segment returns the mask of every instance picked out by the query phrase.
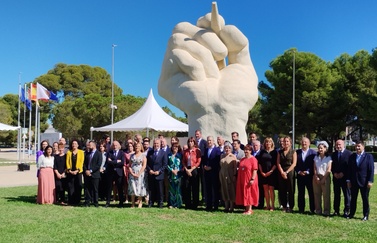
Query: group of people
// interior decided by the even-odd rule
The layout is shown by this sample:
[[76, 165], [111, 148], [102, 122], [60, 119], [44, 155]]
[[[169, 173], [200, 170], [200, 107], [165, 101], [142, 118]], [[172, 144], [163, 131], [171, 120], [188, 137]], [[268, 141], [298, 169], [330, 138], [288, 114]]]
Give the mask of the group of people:
[[[309, 199], [309, 213], [327, 216], [333, 215], [348, 218], [354, 218], [356, 210], [358, 193], [360, 192], [363, 203], [363, 215], [362, 220], [366, 221], [369, 217], [369, 192], [374, 180], [374, 160], [372, 155], [365, 152], [364, 143], [360, 141], [356, 143], [356, 152], [354, 153], [346, 149], [343, 140], [337, 140], [335, 146], [335, 152], [330, 154], [328, 150], [330, 145], [325, 141], [321, 141], [317, 143], [317, 151], [310, 148], [310, 140], [306, 137], [301, 138], [301, 148], [296, 150], [292, 149], [292, 142], [289, 136], [280, 139], [280, 149], [274, 150], [272, 138], [265, 138], [263, 146], [265, 148], [259, 151], [260, 145], [258, 139], [252, 142], [255, 150], [254, 155], [257, 159], [259, 163], [259, 169], [258, 174], [260, 177], [267, 209], [274, 208], [274, 187], [277, 187], [278, 191], [279, 202], [285, 212], [292, 212], [295, 201], [294, 195], [297, 181], [298, 197], [297, 195], [298, 209], [298, 213], [305, 213], [305, 192], [307, 191]], [[333, 205], [334, 210], [331, 214], [331, 176], [332, 174], [334, 200]], [[340, 215], [340, 210], [341, 192], [343, 192], [344, 204], [343, 213]], [[259, 201], [259, 207], [263, 205], [263, 201]]]
[[[308, 138], [302, 138], [300, 149], [294, 151], [290, 137], [280, 138], [280, 148], [275, 148], [273, 139], [269, 137], [261, 144], [255, 133], [249, 134], [248, 144], [244, 145], [239, 141], [237, 132], [232, 133], [232, 141], [226, 141], [220, 136], [215, 140], [213, 136], [203, 138], [200, 130], [196, 130], [195, 137], [189, 137], [186, 144], [182, 148], [177, 137], [172, 137], [170, 148], [163, 136], [153, 139], [136, 135], [134, 139], [128, 139], [123, 147], [118, 140], [111, 144], [108, 135], [99, 145], [94, 141], [87, 142], [85, 150], [81, 150], [77, 140], [72, 140], [67, 151], [64, 138], [50, 146], [46, 140], [41, 142], [41, 151], [37, 152], [38, 186], [37, 203], [53, 203], [77, 205], [81, 202], [82, 183], [84, 179], [84, 206], [98, 206], [99, 197], [106, 200], [105, 208], [109, 206], [111, 201], [118, 196], [119, 208], [131, 197], [131, 207], [142, 207], [144, 202], [151, 208], [155, 203], [161, 209], [166, 201], [169, 208], [179, 208], [183, 206], [187, 209], [197, 209], [200, 204], [200, 191], [207, 211], [216, 211], [223, 202], [225, 212], [234, 212], [236, 205], [245, 207], [244, 214], [249, 215], [253, 213], [253, 208], [259, 208], [271, 211], [275, 211], [275, 190], [278, 189], [279, 206], [286, 212], [292, 212], [295, 201], [294, 195], [297, 179], [299, 213], [305, 213], [305, 191], [307, 190], [309, 198], [309, 212], [329, 216], [330, 214], [331, 174], [333, 178], [334, 204], [334, 215], [340, 215], [340, 199], [342, 190], [344, 201], [343, 217], [353, 218], [355, 214], [359, 190], [363, 200], [363, 220], [368, 220], [369, 214], [368, 194], [373, 182], [374, 170], [373, 157], [364, 151], [364, 145], [361, 141], [356, 144], [356, 154], [345, 149], [343, 140], [336, 141], [336, 151], [329, 156], [327, 141], [318, 142], [318, 151], [309, 148], [310, 142]], [[68, 191], [68, 202], [65, 197], [65, 191]]]

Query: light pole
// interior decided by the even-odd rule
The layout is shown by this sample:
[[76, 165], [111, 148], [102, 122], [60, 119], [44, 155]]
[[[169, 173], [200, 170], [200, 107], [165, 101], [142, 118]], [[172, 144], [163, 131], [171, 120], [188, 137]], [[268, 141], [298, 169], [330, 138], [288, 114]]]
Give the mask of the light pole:
[[292, 135], [293, 147], [293, 151], [295, 148], [295, 50], [293, 50], [293, 83], [293, 87], [292, 104]]
[[[114, 106], [115, 108], [114, 103], [114, 50], [117, 45], [113, 44], [112, 45], [112, 92], [111, 109], [111, 124], [113, 124], [114, 120]], [[111, 131], [111, 144], [113, 141], [113, 131]]]

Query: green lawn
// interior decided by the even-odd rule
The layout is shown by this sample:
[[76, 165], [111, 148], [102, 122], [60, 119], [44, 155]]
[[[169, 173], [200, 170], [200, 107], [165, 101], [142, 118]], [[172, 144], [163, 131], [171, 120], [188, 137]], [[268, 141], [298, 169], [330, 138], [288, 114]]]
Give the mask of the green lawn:
[[371, 209], [370, 221], [364, 222], [360, 221], [362, 207], [359, 195], [359, 201], [356, 219], [349, 220], [338, 217], [325, 217], [313, 215], [287, 214], [277, 210], [273, 212], [258, 210], [254, 210], [254, 214], [250, 216], [242, 215], [241, 210], [232, 214], [227, 214], [220, 212], [210, 213], [203, 211], [193, 211], [181, 209], [135, 208], [110, 208], [91, 208], [49, 205], [35, 205], [36, 186], [28, 187], [0, 188], [0, 242], [157, 242], [376, 242], [377, 236], [377, 196], [374, 187], [370, 193]]

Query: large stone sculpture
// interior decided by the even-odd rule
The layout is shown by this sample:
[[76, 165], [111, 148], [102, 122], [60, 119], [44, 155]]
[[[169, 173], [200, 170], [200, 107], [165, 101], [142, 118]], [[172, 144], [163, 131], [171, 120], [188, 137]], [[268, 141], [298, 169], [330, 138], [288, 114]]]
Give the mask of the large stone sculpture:
[[158, 87], [159, 94], [188, 115], [189, 135], [193, 136], [196, 129], [201, 129], [204, 137], [210, 135], [216, 136], [220, 135], [227, 139], [231, 139], [231, 132], [235, 131], [239, 132], [241, 142], [247, 142], [245, 128], [248, 118], [248, 113], [258, 99], [257, 76], [250, 57], [248, 40], [238, 28], [232, 25], [225, 25], [224, 19], [218, 14], [217, 5], [213, 1], [212, 6], [212, 12], [198, 19], [196, 26], [184, 21], [176, 25], [170, 38], [163, 62]]

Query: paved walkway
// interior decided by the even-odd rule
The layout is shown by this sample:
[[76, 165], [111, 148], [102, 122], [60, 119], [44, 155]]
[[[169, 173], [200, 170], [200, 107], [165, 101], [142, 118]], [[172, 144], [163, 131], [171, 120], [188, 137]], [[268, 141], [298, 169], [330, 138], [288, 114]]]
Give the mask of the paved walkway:
[[[1, 165], [0, 166], [0, 187], [11, 187], [24, 186], [37, 185], [38, 181], [36, 175], [35, 155], [31, 155], [30, 160], [26, 154], [25, 156], [25, 162], [30, 164], [30, 170], [22, 171], [18, 171], [17, 156], [17, 152], [13, 149], [14, 150], [6, 149], [2, 149], [0, 152]], [[8, 164], [10, 165], [3, 165]], [[21, 157], [22, 159], [22, 154]]]

